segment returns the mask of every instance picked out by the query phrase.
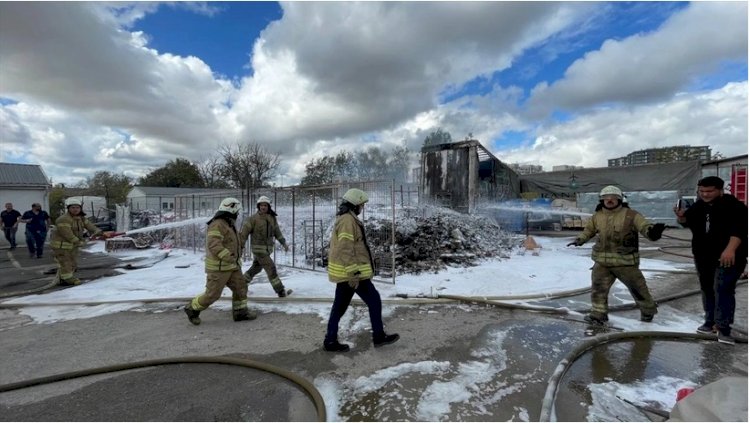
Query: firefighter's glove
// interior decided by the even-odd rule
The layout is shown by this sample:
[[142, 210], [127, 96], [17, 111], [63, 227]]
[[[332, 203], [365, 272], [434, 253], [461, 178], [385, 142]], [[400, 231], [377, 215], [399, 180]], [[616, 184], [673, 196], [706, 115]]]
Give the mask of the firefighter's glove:
[[351, 279], [348, 283], [348, 284], [351, 288], [355, 290], [357, 289], [359, 284], [359, 280], [357, 279]]
[[656, 241], [660, 239], [664, 230], [665, 230], [665, 224], [661, 223], [657, 223], [648, 228], [647, 234], [648, 238], [652, 241]]
[[288, 252], [289, 250], [289, 246], [287, 244], [283, 244], [282, 247], [284, 248], [285, 252]]
[[575, 240], [567, 244], [567, 246], [581, 246], [585, 243], [584, 242], [579, 240], [580, 239], [575, 239]]

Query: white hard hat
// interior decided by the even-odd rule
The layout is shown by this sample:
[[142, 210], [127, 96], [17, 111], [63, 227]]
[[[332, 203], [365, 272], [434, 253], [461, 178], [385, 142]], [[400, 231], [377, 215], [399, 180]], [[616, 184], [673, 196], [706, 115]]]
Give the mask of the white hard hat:
[[366, 203], [369, 199], [366, 193], [360, 189], [352, 188], [347, 191], [343, 196], [343, 199], [352, 204], [356, 206]]
[[79, 198], [71, 197], [65, 200], [65, 204], [66, 208], [74, 205], [81, 206], [82, 206], [82, 203], [80, 199]]
[[237, 214], [242, 208], [241, 203], [238, 199], [230, 197], [223, 199], [217, 211], [223, 211], [228, 212], [232, 214]]
[[621, 199], [623, 199], [623, 194], [620, 188], [617, 187], [612, 185], [610, 185], [603, 188], [600, 193], [600, 198], [606, 195], [614, 195], [620, 198]]
[[256, 203], [256, 205], [258, 205], [262, 203], [267, 203], [270, 207], [271, 201], [267, 196], [262, 196], [260, 197], [259, 197]]

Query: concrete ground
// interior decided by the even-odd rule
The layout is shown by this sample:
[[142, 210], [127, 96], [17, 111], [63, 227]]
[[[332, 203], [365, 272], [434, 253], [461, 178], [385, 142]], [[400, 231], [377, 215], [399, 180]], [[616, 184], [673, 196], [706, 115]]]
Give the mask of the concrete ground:
[[[523, 421], [538, 420], [549, 377], [568, 352], [585, 340], [581, 324], [545, 314], [469, 305], [385, 305], [387, 331], [401, 334], [400, 342], [375, 350], [366, 330], [352, 328], [345, 340], [354, 346], [348, 354], [331, 354], [320, 348], [326, 324], [318, 313], [296, 314], [263, 311], [255, 322], [232, 322], [229, 312], [210, 309], [202, 313], [203, 325], [189, 325], [179, 304], [155, 305], [94, 318], [38, 325], [14, 309], [0, 308], [0, 354], [3, 358], [0, 385], [83, 369], [171, 357], [214, 356], [252, 359], [287, 369], [321, 386], [335, 387], [340, 393], [337, 404], [328, 403], [329, 419], [360, 421], [424, 420]], [[216, 364], [178, 364], [100, 375], [29, 388], [0, 394], [0, 416], [9, 421], [241, 421], [315, 421], [314, 405], [297, 386], [277, 376], [252, 369]], [[728, 347], [713, 341], [687, 342], [664, 340], [638, 341], [609, 344], [581, 357], [562, 381], [555, 412], [559, 421], [584, 421], [592, 397], [586, 386], [608, 380], [628, 381], [661, 375], [706, 383], [725, 375], [747, 375], [747, 343]], [[1, 293], [44, 285], [50, 264], [0, 247]], [[474, 383], [469, 401], [459, 397], [438, 415], [424, 409], [424, 400], [432, 392], [466, 382], [467, 378]], [[698, 287], [695, 275], [672, 275], [650, 283], [656, 297]], [[737, 290], [736, 327], [747, 329], [747, 284]], [[669, 302], [669, 306], [687, 313], [702, 313], [698, 295]], [[91, 264], [90, 278], [113, 271], [100, 257], [86, 257], [80, 262]], [[366, 308], [356, 307], [348, 311], [354, 322], [367, 321]], [[620, 418], [626, 421], [645, 420], [642, 413], [624, 408]], [[637, 309], [615, 313], [637, 319]], [[379, 383], [379, 374], [400, 373]], [[663, 253], [644, 251], [644, 257], [651, 254], [668, 259]], [[679, 241], [664, 239], [662, 245], [677, 245]], [[331, 304], [320, 304], [325, 311]], [[363, 383], [373, 388], [361, 389]]]

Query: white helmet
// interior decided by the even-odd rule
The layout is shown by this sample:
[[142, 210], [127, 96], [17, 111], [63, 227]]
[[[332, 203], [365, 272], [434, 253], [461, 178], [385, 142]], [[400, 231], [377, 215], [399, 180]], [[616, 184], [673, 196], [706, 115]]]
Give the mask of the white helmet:
[[79, 198], [71, 197], [65, 200], [65, 204], [66, 208], [74, 205], [81, 206], [82, 206], [82, 203], [80, 199]]
[[242, 207], [241, 203], [238, 199], [230, 197], [223, 199], [217, 211], [223, 211], [228, 212], [232, 214], [238, 214]]
[[623, 198], [623, 194], [620, 188], [617, 187], [612, 185], [610, 185], [603, 188], [600, 193], [600, 198], [606, 195], [614, 195], [618, 197], [618, 198], [622, 200]]
[[266, 196], [260, 196], [256, 202], [256, 205], [258, 205], [262, 203], [267, 203], [270, 207], [271, 203], [271, 200]]
[[366, 203], [369, 199], [366, 193], [360, 189], [352, 188], [345, 193], [342, 198], [348, 202], [356, 206]]

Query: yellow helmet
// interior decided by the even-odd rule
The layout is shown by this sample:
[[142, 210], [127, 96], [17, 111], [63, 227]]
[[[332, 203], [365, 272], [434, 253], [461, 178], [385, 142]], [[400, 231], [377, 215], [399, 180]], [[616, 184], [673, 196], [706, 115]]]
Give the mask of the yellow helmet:
[[223, 199], [217, 211], [223, 211], [228, 212], [232, 214], [238, 214], [242, 207], [241, 203], [238, 199], [230, 197]]
[[343, 199], [352, 204], [356, 206], [366, 203], [369, 199], [366, 193], [360, 189], [352, 188], [347, 191], [343, 196]]
[[620, 188], [617, 187], [612, 185], [611, 185], [604, 187], [600, 192], [600, 198], [606, 195], [612, 195], [616, 196], [622, 200], [623, 198], [623, 193]]
[[269, 206], [271, 205], [271, 199], [266, 196], [260, 196], [256, 202], [256, 205], [258, 205], [262, 203], [266, 203], [270, 205]]
[[71, 197], [65, 200], [65, 204], [66, 208], [74, 205], [81, 206], [82, 206], [82, 202], [79, 198]]

